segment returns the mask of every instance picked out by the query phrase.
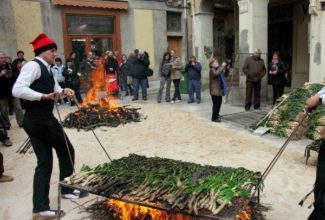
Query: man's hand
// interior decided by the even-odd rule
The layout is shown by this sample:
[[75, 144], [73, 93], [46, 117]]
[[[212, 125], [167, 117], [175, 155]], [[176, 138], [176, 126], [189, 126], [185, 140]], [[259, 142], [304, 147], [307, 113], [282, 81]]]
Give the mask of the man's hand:
[[56, 100], [60, 99], [60, 93], [54, 92], [56, 93], [43, 94], [41, 98], [43, 100]]
[[75, 94], [73, 90], [69, 88], [64, 88], [63, 93], [65, 95], [70, 99], [73, 99]]
[[320, 104], [321, 104], [320, 101], [320, 96], [321, 95], [317, 94], [313, 96], [308, 99], [307, 99], [305, 107], [306, 111], [309, 111], [315, 108]]

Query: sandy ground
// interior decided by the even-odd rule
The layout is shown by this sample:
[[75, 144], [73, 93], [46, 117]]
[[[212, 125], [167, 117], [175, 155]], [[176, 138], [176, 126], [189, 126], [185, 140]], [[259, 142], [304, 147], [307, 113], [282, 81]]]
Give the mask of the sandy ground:
[[[194, 162], [202, 164], [219, 165], [234, 167], [243, 167], [256, 171], [263, 171], [274, 156], [282, 143], [277, 138], [269, 139], [253, 135], [247, 131], [229, 128], [225, 123], [217, 124], [198, 117], [196, 114], [179, 109], [162, 105], [148, 104], [137, 104], [132, 106], [142, 107], [141, 112], [149, 117], [142, 122], [129, 124], [115, 128], [104, 127], [96, 129], [96, 133], [114, 160], [132, 153], [149, 156], [156, 156]], [[267, 212], [267, 219], [274, 220], [289, 220], [306, 219], [311, 210], [306, 207], [313, 202], [311, 197], [303, 208], [298, 206], [298, 202], [312, 187], [315, 176], [315, 166], [308, 166], [304, 164], [303, 152], [289, 148], [284, 154], [270, 174], [265, 183], [265, 188], [261, 197], [262, 203], [271, 206], [271, 210]], [[9, 131], [14, 144], [13, 148], [0, 147], [0, 151], [4, 154], [5, 164], [5, 173], [14, 176], [14, 182], [0, 184], [0, 219], [9, 220], [31, 219], [32, 202], [32, 190], [33, 176], [36, 159], [34, 154], [19, 155], [14, 152], [26, 138], [24, 131], [16, 126], [13, 121], [13, 128]], [[93, 165], [109, 161], [106, 157], [91, 132], [78, 131], [74, 129], [65, 129], [76, 150], [76, 171], [84, 164]], [[58, 164], [55, 156], [51, 185], [50, 198], [52, 209], [57, 207]], [[67, 200], [62, 200], [62, 207], [68, 214], [62, 219], [81, 219], [85, 214], [79, 214], [75, 203]], [[91, 200], [91, 196], [78, 201], [79, 204]], [[315, 164], [315, 154], [310, 160], [311, 164]], [[64, 114], [72, 110], [64, 108]]]

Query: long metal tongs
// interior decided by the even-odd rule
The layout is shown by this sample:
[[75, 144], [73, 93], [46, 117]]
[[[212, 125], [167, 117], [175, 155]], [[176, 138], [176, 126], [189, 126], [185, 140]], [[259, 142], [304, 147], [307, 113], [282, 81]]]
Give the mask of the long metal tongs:
[[[99, 139], [94, 130], [94, 128], [92, 128], [91, 131], [95, 137], [97, 141], [106, 155], [110, 162], [112, 162], [112, 160], [108, 153]], [[76, 98], [75, 96], [73, 101], [75, 102], [76, 106], [79, 111], [80, 113], [81, 111], [81, 107], [80, 109], [79, 103], [76, 99]], [[87, 121], [86, 117], [85, 120]]]
[[294, 135], [295, 135], [299, 128], [307, 117], [308, 117], [308, 112], [305, 112], [299, 123], [294, 129], [290, 135], [286, 140], [275, 156], [266, 169], [263, 173], [260, 180], [255, 188], [255, 189], [249, 198], [249, 201], [253, 201], [252, 200], [256, 194], [256, 193], [260, 188], [268, 175], [279, 159]]

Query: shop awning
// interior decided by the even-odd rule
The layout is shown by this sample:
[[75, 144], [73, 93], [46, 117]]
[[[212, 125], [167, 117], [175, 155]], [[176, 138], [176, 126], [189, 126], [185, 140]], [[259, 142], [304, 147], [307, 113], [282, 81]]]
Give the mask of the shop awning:
[[128, 9], [128, 2], [122, 1], [106, 1], [86, 0], [52, 0], [52, 4], [55, 5], [73, 6], [82, 7], [102, 8], [105, 9], [119, 9], [124, 10]]

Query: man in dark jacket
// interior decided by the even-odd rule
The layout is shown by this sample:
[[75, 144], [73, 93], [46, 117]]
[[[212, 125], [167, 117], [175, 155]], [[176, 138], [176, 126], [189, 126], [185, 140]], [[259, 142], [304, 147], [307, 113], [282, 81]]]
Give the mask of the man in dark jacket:
[[146, 101], [147, 99], [147, 84], [148, 86], [147, 77], [147, 71], [149, 67], [150, 62], [148, 58], [145, 54], [144, 52], [140, 51], [137, 56], [133, 61], [132, 67], [133, 75], [133, 93], [134, 97], [133, 97], [132, 101], [138, 100], [139, 87], [141, 86], [142, 94], [142, 99]]
[[255, 49], [254, 51], [254, 55], [247, 58], [243, 67], [243, 71], [247, 77], [246, 80], [246, 93], [245, 110], [249, 112], [252, 102], [252, 94], [254, 91], [254, 109], [259, 109], [260, 107], [261, 85], [261, 80], [264, 76], [266, 73], [266, 69], [264, 61], [261, 57], [261, 50], [259, 49]]
[[201, 73], [202, 67], [200, 63], [198, 62], [197, 61], [195, 56], [191, 56], [190, 59], [189, 63], [187, 64], [185, 68], [185, 72], [188, 74], [189, 86], [189, 99], [188, 103], [193, 103], [194, 101], [194, 91], [196, 95], [196, 103], [199, 104], [201, 103]]
[[11, 90], [17, 78], [18, 74], [18, 72], [13, 70], [13, 69], [12, 65], [6, 62], [6, 58], [4, 53], [0, 52], [0, 109], [1, 113], [3, 116], [5, 121], [6, 127], [8, 130], [11, 126], [11, 124], [9, 118], [9, 102], [10, 100], [13, 105], [13, 111], [15, 112], [17, 123], [20, 127], [22, 126], [23, 116], [23, 112], [20, 104], [20, 100], [16, 98], [13, 98], [12, 93], [11, 95]]
[[27, 62], [24, 57], [24, 52], [22, 51], [18, 51], [17, 53], [17, 57], [13, 62], [13, 66], [16, 72], [17, 71], [19, 73], [23, 65]]

